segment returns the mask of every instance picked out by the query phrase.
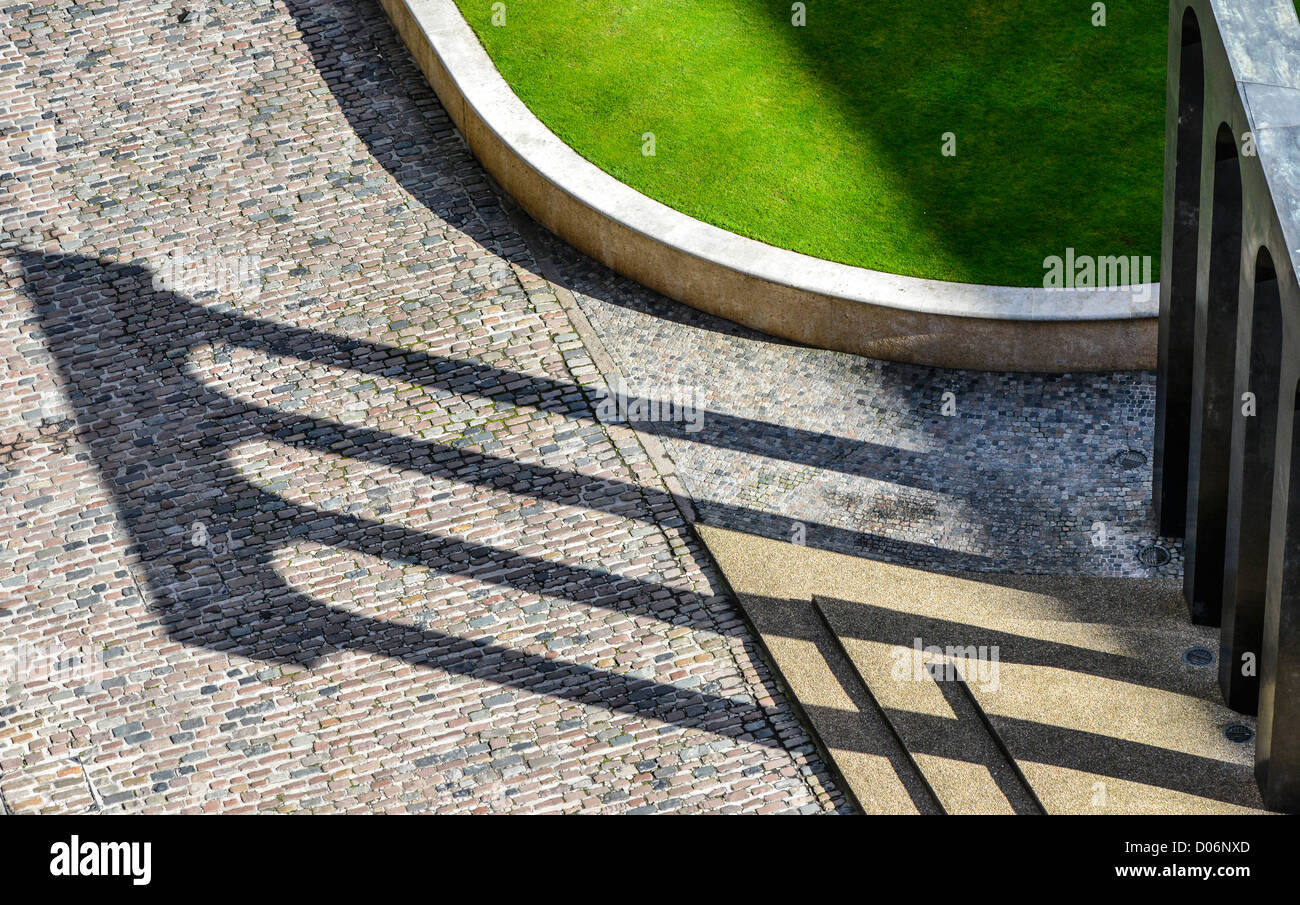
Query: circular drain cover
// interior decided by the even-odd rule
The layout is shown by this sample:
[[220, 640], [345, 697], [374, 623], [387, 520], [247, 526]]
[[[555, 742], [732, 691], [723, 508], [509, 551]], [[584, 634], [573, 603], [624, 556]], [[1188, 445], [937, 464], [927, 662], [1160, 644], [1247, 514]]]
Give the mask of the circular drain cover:
[[1112, 463], [1124, 470], [1133, 470], [1141, 467], [1147, 463], [1147, 456], [1142, 452], [1132, 449], [1129, 449], [1118, 452], [1112, 459]]
[[1169, 551], [1161, 545], [1156, 544], [1144, 548], [1139, 554], [1139, 560], [1144, 564], [1150, 566], [1162, 566], [1169, 562], [1171, 557]]
[[1198, 667], [1203, 667], [1211, 665], [1215, 659], [1214, 653], [1204, 648], [1194, 647], [1187, 650], [1183, 655], [1184, 661], [1190, 665]]
[[1235, 723], [1227, 726], [1224, 731], [1225, 737], [1230, 741], [1236, 743], [1245, 743], [1251, 741], [1254, 736], [1254, 731], [1249, 727], [1240, 723]]

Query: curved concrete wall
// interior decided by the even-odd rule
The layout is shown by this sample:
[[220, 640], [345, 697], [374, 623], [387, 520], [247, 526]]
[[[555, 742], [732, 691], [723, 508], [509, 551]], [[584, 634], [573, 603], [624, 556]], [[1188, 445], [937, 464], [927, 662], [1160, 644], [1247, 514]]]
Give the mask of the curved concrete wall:
[[381, 0], [382, 5], [483, 167], [537, 220], [576, 248], [621, 273], [686, 304], [770, 334], [813, 346], [884, 359], [951, 368], [1048, 372], [1153, 369], [1157, 363], [1158, 285], [1094, 291], [982, 286], [903, 277], [830, 262], [756, 242], [683, 215], [618, 182], [573, 151], [545, 127], [508, 88], [452, 0]]

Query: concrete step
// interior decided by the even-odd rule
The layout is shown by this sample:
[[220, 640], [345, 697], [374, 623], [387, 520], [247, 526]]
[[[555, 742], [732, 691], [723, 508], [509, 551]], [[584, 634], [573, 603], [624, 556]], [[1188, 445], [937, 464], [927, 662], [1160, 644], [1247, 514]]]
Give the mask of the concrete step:
[[889, 726], [834, 637], [809, 601], [792, 601], [738, 592], [746, 615], [790, 692], [791, 701], [801, 710], [837, 774], [842, 790], [867, 814], [935, 814], [943, 812], [918, 767]]
[[814, 606], [897, 737], [909, 753], [944, 811], [950, 814], [1043, 814], [1043, 809], [1015, 762], [997, 737], [972, 693], [957, 661], [948, 657], [927, 655], [924, 651], [853, 637], [846, 624], [853, 619], [853, 604], [814, 596]]
[[[1218, 651], [1217, 631], [1189, 623], [1176, 581], [938, 573], [913, 569], [718, 528], [696, 526], [793, 694], [804, 704], [815, 733], [834, 715], [852, 725], [852, 744], [826, 745], [857, 797], [870, 799], [877, 786], [924, 784], [939, 808], [954, 813], [1168, 813], [1191, 814], [1260, 812], [1263, 807], [1253, 775], [1254, 745], [1230, 742], [1224, 730], [1235, 723], [1253, 731], [1253, 719], [1229, 711], [1220, 698], [1216, 666], [1188, 663], [1183, 655], [1193, 648]], [[899, 681], [894, 674], [913, 676], [931, 658], [954, 666], [954, 681]], [[842, 750], [877, 756], [875, 775], [866, 775]], [[883, 776], [886, 763], [903, 771], [894, 779]], [[883, 755], [893, 741], [905, 756]]]

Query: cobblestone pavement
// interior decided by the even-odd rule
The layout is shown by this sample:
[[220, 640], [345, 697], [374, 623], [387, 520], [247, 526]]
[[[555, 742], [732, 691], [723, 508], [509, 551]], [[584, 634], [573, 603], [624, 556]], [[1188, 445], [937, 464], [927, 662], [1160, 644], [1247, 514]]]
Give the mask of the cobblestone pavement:
[[678, 304], [619, 276], [549, 237], [537, 251], [554, 283], [570, 290], [610, 358], [629, 398], [693, 400], [700, 408], [674, 420], [638, 425], [658, 437], [704, 523], [924, 568], [997, 572], [1144, 577], [1181, 575], [1181, 540], [1158, 537], [1151, 501], [1155, 383], [1154, 374], [1056, 375], [996, 374], [942, 370], [877, 361], [784, 343]]
[[[2, 270], [0, 324], [0, 789], [6, 811], [384, 811], [601, 810], [834, 811], [844, 806], [635, 433], [592, 417], [602, 379], [570, 318], [377, 6], [366, 2], [0, 2], [7, 44], [0, 52]], [[809, 461], [769, 456], [728, 474], [736, 450], [702, 446], [695, 488], [729, 507], [774, 510], [782, 482], [824, 486]], [[890, 468], [916, 472], [931, 419], [894, 413], [881, 400], [872, 418], [907, 425], [906, 452]], [[783, 399], [755, 400], [741, 388], [716, 403], [770, 422]], [[684, 379], [703, 379], [680, 324], [664, 323]], [[921, 524], [928, 506], [967, 502], [926, 483], [910, 487]], [[861, 464], [884, 447], [860, 448], [834, 474], [849, 493]], [[592, 308], [608, 341], [619, 317], [645, 318], [617, 306]], [[718, 357], [733, 359], [754, 341], [718, 336]], [[1150, 391], [1143, 383], [1127, 394], [1140, 424]], [[783, 374], [821, 367], [800, 351]], [[860, 362], [862, 375], [897, 373]]]

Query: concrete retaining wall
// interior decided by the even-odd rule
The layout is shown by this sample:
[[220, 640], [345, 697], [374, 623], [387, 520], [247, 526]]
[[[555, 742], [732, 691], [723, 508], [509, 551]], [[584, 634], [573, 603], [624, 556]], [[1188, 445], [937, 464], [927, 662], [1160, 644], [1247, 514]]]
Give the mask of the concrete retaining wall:
[[951, 368], [1045, 372], [1154, 369], [1157, 349], [1158, 287], [1150, 285], [1098, 291], [982, 286], [903, 277], [826, 261], [750, 240], [679, 213], [622, 184], [571, 150], [533, 115], [504, 82], [452, 0], [381, 0], [384, 8], [482, 165], [530, 215], [570, 244], [622, 274], [688, 305], [770, 334], [814, 346], [877, 358]]

